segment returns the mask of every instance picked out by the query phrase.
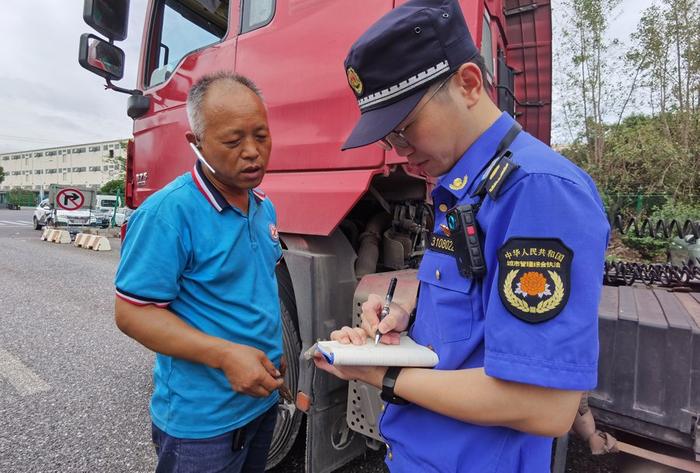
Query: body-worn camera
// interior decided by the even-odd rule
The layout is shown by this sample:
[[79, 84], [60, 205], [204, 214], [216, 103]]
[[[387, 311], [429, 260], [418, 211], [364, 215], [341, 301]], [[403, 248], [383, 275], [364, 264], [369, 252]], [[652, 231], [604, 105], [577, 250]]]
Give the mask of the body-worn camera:
[[478, 279], [482, 277], [486, 274], [486, 268], [480, 241], [479, 229], [476, 220], [476, 212], [474, 206], [468, 204], [457, 206], [448, 211], [446, 218], [448, 227], [451, 233], [455, 248], [455, 256], [460, 274], [464, 277]]

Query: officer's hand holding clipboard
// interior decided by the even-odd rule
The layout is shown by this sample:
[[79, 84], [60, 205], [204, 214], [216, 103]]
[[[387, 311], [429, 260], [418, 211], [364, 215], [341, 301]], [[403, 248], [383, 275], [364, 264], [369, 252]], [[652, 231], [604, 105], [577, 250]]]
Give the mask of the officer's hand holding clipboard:
[[[375, 294], [371, 294], [362, 306], [361, 327], [344, 327], [331, 333], [330, 339], [344, 344], [365, 345], [368, 337], [373, 339], [377, 329], [382, 333], [380, 343], [394, 345], [399, 344], [400, 333], [407, 329], [409, 321], [409, 313], [396, 303], [391, 303], [389, 314], [380, 321], [380, 316], [385, 299]], [[380, 388], [387, 367], [379, 366], [347, 366], [339, 367], [329, 364], [319, 352], [313, 357], [317, 368], [324, 370], [342, 379], [348, 380], [355, 379]]]

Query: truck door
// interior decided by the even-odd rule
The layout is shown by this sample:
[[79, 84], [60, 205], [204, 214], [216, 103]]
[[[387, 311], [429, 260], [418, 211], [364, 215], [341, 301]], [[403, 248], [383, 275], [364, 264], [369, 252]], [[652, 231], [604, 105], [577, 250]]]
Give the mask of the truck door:
[[273, 152], [268, 172], [291, 171], [310, 171], [367, 168], [375, 168], [384, 164], [384, 152], [379, 146], [341, 152], [340, 147], [357, 120], [359, 113], [355, 99], [348, 86], [343, 63], [352, 43], [375, 21], [393, 7], [393, 0], [376, 0], [359, 2], [343, 0], [241, 0], [243, 5], [242, 32], [238, 40], [236, 64], [236, 71], [252, 78], [261, 89], [270, 112], [270, 123], [273, 140]]
[[134, 121], [134, 146], [129, 158], [132, 192], [132, 205], [138, 205], [152, 193], [192, 167], [194, 158], [183, 135], [189, 128], [185, 105], [188, 92], [193, 83], [204, 74], [222, 69], [234, 70], [236, 43], [239, 20], [239, 0], [150, 0], [146, 21], [137, 85], [151, 100], [151, 108], [148, 113]]

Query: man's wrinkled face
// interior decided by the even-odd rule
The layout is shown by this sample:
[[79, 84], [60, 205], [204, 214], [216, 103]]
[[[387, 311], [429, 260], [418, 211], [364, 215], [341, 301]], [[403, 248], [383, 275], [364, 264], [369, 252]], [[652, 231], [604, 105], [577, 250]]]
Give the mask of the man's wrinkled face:
[[268, 164], [272, 144], [269, 129], [266, 110], [261, 99], [247, 87], [232, 81], [222, 80], [213, 84], [204, 97], [201, 110], [204, 123], [204, 133], [199, 139], [199, 145], [204, 156], [216, 171], [215, 179], [234, 190], [247, 190], [258, 186], [261, 182]]

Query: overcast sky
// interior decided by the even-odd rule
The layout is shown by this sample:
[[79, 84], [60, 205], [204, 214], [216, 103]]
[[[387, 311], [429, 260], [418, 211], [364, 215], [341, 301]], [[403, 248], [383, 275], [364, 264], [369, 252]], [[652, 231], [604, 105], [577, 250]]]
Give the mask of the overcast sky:
[[[0, 22], [0, 100], [2, 111], [0, 115], [0, 153], [130, 137], [133, 123], [126, 115], [126, 95], [103, 89], [103, 79], [81, 68], [76, 60], [80, 33], [92, 31], [82, 20], [83, 0], [5, 0]], [[129, 34], [127, 40], [118, 44], [126, 52], [126, 73], [119, 85], [126, 88], [134, 88], [146, 4], [146, 0], [131, 0]], [[614, 33], [624, 41], [635, 27], [643, 9], [652, 4], [654, 0], [623, 0], [623, 14], [615, 14]], [[555, 24], [558, 18], [557, 7], [559, 0], [555, 0], [553, 17]]]

